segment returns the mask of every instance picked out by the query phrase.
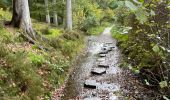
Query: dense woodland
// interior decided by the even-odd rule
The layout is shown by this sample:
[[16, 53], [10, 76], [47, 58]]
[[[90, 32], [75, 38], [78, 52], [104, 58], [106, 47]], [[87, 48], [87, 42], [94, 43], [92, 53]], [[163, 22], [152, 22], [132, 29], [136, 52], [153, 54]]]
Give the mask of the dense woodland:
[[112, 26], [112, 34], [113, 38], [117, 39], [119, 48], [120, 48], [123, 55], [123, 60], [120, 67], [126, 69], [131, 70], [133, 74], [139, 76], [142, 84], [148, 88], [154, 90], [156, 95], [154, 99], [159, 99], [170, 100], [170, 0], [0, 0], [0, 99], [5, 100], [50, 100], [52, 96], [52, 92], [63, 85], [68, 76], [72, 65], [78, 55], [82, 52], [85, 47], [85, 37], [92, 35], [100, 35], [106, 27]]

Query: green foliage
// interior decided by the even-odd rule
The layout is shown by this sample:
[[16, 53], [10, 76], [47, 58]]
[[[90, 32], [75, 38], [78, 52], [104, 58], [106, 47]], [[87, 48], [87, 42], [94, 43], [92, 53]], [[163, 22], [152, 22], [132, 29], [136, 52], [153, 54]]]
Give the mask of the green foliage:
[[[120, 42], [127, 42], [129, 38], [128, 39], [128, 35], [123, 33], [123, 29], [122, 31], [120, 27], [119, 30], [117, 27], [113, 27], [111, 31], [112, 32], [112, 36]], [[124, 26], [123, 28], [125, 28]]]
[[15, 37], [14, 37], [12, 33], [8, 31], [4, 28], [0, 28], [0, 41], [5, 43], [9, 43], [13, 42]]
[[0, 20], [9, 20], [7, 21], [11, 20], [12, 16], [12, 14], [8, 11], [4, 11], [0, 6]]
[[56, 29], [51, 28], [47, 30], [46, 37], [51, 38], [57, 38], [62, 35], [63, 32], [61, 30], [54, 28]]
[[131, 2], [126, 0], [125, 3], [125, 4], [130, 10], [135, 11], [139, 8]]
[[158, 45], [155, 45], [152, 49], [155, 53], [159, 53], [160, 51], [160, 49]]
[[88, 29], [87, 32], [88, 35], [99, 35], [104, 31], [105, 27], [100, 26], [98, 27], [93, 27]]
[[[7, 65], [6, 66], [2, 66], [1, 64], [1, 70], [0, 72], [4, 74], [2, 74], [0, 75], [1, 79], [3, 79], [4, 80], [0, 82], [1, 90], [2, 91], [0, 94], [5, 100], [5, 98], [9, 98], [28, 99], [35, 99], [43, 93], [42, 82], [39, 75], [37, 75], [35, 67], [31, 66], [31, 64], [24, 59], [26, 55], [22, 52], [18, 52], [14, 54], [10, 53], [9, 52], [7, 56], [6, 54], [6, 61]], [[24, 95], [15, 95], [18, 94], [23, 94]], [[26, 94], [23, 93], [28, 93]]]
[[168, 86], [168, 85], [167, 81], [161, 81], [159, 84], [161, 88], [169, 87]]
[[31, 20], [33, 21], [33, 25], [34, 29], [38, 32], [40, 32], [44, 33], [49, 26], [46, 24], [42, 22], [39, 22], [35, 20]]
[[[102, 26], [102, 23], [105, 22], [109, 21], [109, 22], [113, 20], [114, 12], [110, 9], [112, 8], [109, 8], [109, 4], [110, 4], [112, 0], [106, 1], [108, 2], [103, 1], [99, 1], [83, 0], [77, 0], [77, 2], [73, 3], [73, 19], [74, 27], [77, 29], [79, 29], [86, 32], [90, 30], [96, 30], [95, 28], [98, 27]], [[108, 7], [106, 7], [107, 5]], [[92, 28], [93, 26], [94, 28]], [[88, 33], [89, 35], [89, 32]]]
[[[170, 66], [169, 65], [169, 53], [166, 51], [170, 49], [169, 48], [167, 44], [169, 44], [168, 33], [169, 32], [167, 20], [168, 20], [169, 9], [167, 9], [167, 2], [165, 1], [160, 1], [158, 0], [152, 1], [148, 4], [147, 2], [143, 3], [144, 1], [142, 0], [139, 2], [135, 0], [134, 1], [126, 0], [125, 5], [121, 2], [119, 6], [115, 11], [116, 19], [116, 24], [117, 28], [112, 29], [113, 37], [117, 39], [118, 40], [118, 44], [121, 49], [123, 54], [124, 54], [124, 62], [121, 66], [128, 66], [130, 70], [131, 70], [135, 73], [139, 74], [145, 84], [152, 87], [153, 86], [157, 87], [158, 92], [162, 94], [158, 94], [164, 98], [169, 98], [169, 85], [168, 83], [170, 82], [169, 73]], [[158, 11], [161, 11], [165, 13], [162, 17]], [[127, 26], [132, 28], [123, 29], [128, 27]], [[162, 36], [163, 33], [166, 36]], [[126, 27], [122, 27], [122, 26], [126, 26]]]
[[1, 42], [0, 45], [0, 58], [2, 58], [6, 56], [7, 54], [7, 52], [5, 48], [5, 45], [0, 41]]
[[28, 54], [28, 58], [31, 62], [32, 64], [36, 66], [41, 66], [45, 61], [45, 57], [44, 59], [43, 55], [38, 54], [40, 55], [30, 52]]
[[10, 7], [11, 7], [12, 1], [6, 0], [1, 0], [0, 3], [0, 8], [2, 8], [6, 9]]

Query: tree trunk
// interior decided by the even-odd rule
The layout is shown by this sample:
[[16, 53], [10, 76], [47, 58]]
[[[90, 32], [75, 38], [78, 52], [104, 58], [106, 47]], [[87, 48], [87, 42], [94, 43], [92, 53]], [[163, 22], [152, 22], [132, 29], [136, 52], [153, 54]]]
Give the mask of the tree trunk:
[[[58, 26], [58, 20], [56, 10], [54, 10], [53, 13], [53, 22], [55, 26]], [[55, 6], [56, 4], [56, 0], [52, 0], [52, 2]]]
[[[32, 39], [36, 39], [35, 36], [35, 31], [33, 30], [31, 21], [29, 7], [28, 0], [13, 0], [13, 14], [12, 19], [10, 23], [12, 25], [15, 27], [16, 27], [20, 28], [24, 30], [28, 38]], [[33, 43], [33, 40], [32, 41]]]
[[46, 12], [46, 21], [49, 25], [50, 23], [50, 18], [48, 6], [48, 0], [44, 0], [45, 4]]
[[66, 21], [66, 26], [68, 30], [72, 30], [72, 9], [71, 0], [67, 0], [66, 4], [67, 12], [66, 16], [67, 14], [66, 18], [67, 16]]

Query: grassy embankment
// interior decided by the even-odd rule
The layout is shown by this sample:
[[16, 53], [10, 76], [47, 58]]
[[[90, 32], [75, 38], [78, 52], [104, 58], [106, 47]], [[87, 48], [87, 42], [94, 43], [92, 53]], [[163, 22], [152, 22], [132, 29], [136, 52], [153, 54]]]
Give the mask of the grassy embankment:
[[43, 97], [47, 98], [51, 96], [51, 91], [60, 86], [64, 83], [67, 74], [70, 66], [72, 62], [78, 53], [82, 50], [84, 46], [83, 35], [81, 32], [70, 32], [66, 31], [61, 28], [57, 28], [52, 26], [48, 26], [46, 23], [40, 22], [33, 20], [33, 26], [36, 31], [43, 36], [48, 39], [48, 42], [39, 41], [39, 44], [44, 46], [44, 47], [49, 49], [45, 51], [38, 49], [38, 46], [29, 43], [20, 33], [22, 33], [22, 30], [16, 29], [9, 27], [4, 27], [1, 20], [5, 20], [9, 21], [11, 18], [11, 13], [7, 11], [3, 11], [1, 8], [0, 13], [0, 18], [1, 22], [0, 29], [0, 96], [2, 99], [9, 100], [35, 100], [38, 98]]

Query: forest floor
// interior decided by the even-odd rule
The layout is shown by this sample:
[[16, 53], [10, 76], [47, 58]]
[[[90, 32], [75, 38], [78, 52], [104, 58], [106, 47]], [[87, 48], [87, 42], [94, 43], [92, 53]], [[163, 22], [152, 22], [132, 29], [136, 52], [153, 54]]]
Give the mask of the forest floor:
[[65, 86], [58, 90], [54, 93], [53, 100], [150, 100], [150, 98], [154, 96], [152, 91], [144, 87], [139, 80], [133, 73], [126, 69], [119, 68], [118, 66], [120, 65], [121, 61], [121, 53], [118, 47], [116, 46], [117, 42], [116, 40], [112, 38], [110, 30], [112, 29], [110, 27], [105, 29], [103, 33], [99, 36], [93, 36], [87, 37], [87, 48], [85, 53], [78, 59], [77, 63], [75, 63], [73, 71], [70, 75], [70, 76], [65, 85]]

